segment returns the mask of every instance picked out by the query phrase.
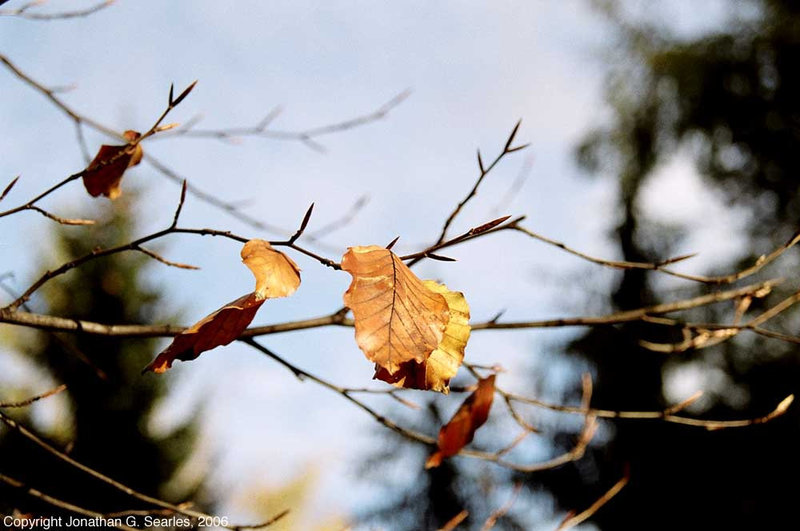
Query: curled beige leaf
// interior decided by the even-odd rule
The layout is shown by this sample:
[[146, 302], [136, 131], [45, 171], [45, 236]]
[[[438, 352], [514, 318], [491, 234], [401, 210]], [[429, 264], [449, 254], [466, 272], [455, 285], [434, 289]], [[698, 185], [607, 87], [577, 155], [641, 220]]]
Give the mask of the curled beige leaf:
[[273, 249], [269, 242], [258, 239], [254, 239], [247, 242], [243, 247], [241, 253], [242, 260], [256, 278], [256, 287], [255, 294], [258, 299], [276, 298], [289, 296], [297, 290], [300, 284], [300, 269], [294, 261], [283, 253]]
[[354, 278], [344, 296], [344, 304], [354, 312], [356, 342], [369, 359], [393, 375], [401, 369], [402, 364], [411, 361], [423, 363], [441, 342], [449, 316], [448, 306], [444, 297], [424, 285], [399, 258], [387, 249], [377, 246], [350, 247], [342, 259], [341, 267]]
[[451, 291], [444, 285], [431, 280], [424, 280], [423, 285], [432, 291], [441, 294], [447, 302], [450, 318], [445, 328], [443, 338], [437, 347], [423, 363], [410, 361], [403, 364], [395, 374], [390, 374], [384, 369], [378, 366], [374, 377], [400, 387], [437, 391], [447, 394], [449, 390], [449, 382], [456, 374], [463, 361], [465, 348], [469, 338], [471, 329], [468, 323], [470, 317], [469, 308], [463, 293]]

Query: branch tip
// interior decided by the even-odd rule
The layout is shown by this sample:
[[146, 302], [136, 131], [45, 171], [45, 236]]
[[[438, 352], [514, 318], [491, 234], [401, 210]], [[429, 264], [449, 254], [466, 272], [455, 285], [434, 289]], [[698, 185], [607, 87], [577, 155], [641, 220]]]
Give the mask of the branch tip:
[[0, 195], [0, 201], [2, 201], [16, 184], [20, 178], [19, 174], [9, 183]]
[[175, 99], [172, 98], [173, 94], [173, 87], [171, 84], [170, 93], [170, 101], [169, 106], [174, 107], [180, 104], [189, 94], [194, 88], [198, 82], [198, 80], [195, 80]]
[[389, 244], [387, 244], [385, 248], [388, 250], [391, 250], [395, 244], [396, 244], [400, 237], [399, 235], [393, 239]]

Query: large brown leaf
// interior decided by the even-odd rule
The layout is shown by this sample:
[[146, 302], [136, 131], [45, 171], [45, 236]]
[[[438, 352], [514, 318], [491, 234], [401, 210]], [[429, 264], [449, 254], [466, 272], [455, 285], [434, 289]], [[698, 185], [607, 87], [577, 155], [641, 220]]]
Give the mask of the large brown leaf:
[[449, 317], [448, 305], [444, 297], [426, 287], [397, 256], [387, 249], [378, 246], [350, 247], [343, 257], [341, 267], [354, 277], [344, 296], [344, 304], [354, 312], [356, 342], [368, 358], [393, 375], [401, 369], [402, 364], [411, 361], [422, 364], [440, 343]]
[[241, 254], [242, 260], [255, 276], [256, 280], [256, 288], [255, 292], [258, 298], [276, 298], [289, 296], [296, 291], [300, 284], [300, 269], [293, 260], [281, 252], [274, 250], [268, 242], [260, 239], [254, 239], [247, 242], [242, 249]]
[[449, 390], [449, 382], [456, 374], [463, 361], [465, 348], [470, 335], [469, 316], [469, 307], [462, 293], [450, 291], [447, 287], [432, 280], [426, 280], [422, 283], [432, 291], [443, 295], [448, 305], [450, 317], [445, 329], [443, 337], [440, 343], [427, 359], [421, 363], [414, 361], [409, 361], [402, 364], [400, 369], [393, 375], [381, 367], [376, 365], [376, 371], [374, 378], [382, 380], [400, 387], [437, 391], [447, 394]]
[[[140, 144], [133, 145], [127, 144], [125, 145], [102, 145], [97, 154], [87, 168], [83, 176], [83, 182], [88, 193], [94, 197], [103, 195], [113, 200], [121, 195], [120, 185], [123, 175], [127, 168], [137, 165], [142, 160], [143, 152]], [[141, 137], [138, 132], [129, 130], [124, 133], [125, 138], [131, 142]]]
[[255, 293], [249, 293], [229, 303], [201, 320], [174, 338], [173, 342], [152, 361], [142, 372], [152, 371], [158, 373], [163, 373], [171, 367], [175, 359], [185, 361], [196, 359], [203, 352], [230, 343], [238, 337], [252, 321], [257, 311], [265, 299], [258, 299]]
[[449, 422], [440, 429], [438, 440], [438, 451], [427, 460], [425, 467], [430, 468], [439, 466], [443, 459], [457, 454], [466, 445], [473, 440], [475, 431], [486, 422], [493, 401], [495, 374], [479, 381], [477, 388], [462, 404]]

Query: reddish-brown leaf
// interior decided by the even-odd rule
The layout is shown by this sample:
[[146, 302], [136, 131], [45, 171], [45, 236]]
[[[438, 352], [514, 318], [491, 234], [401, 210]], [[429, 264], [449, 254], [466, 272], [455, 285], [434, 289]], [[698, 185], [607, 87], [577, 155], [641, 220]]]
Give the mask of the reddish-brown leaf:
[[426, 462], [426, 468], [438, 467], [443, 459], [457, 454], [464, 446], [471, 442], [477, 429], [486, 422], [493, 401], [495, 374], [479, 381], [477, 388], [462, 404], [449, 422], [440, 429], [438, 440], [438, 450]]
[[255, 293], [250, 293], [237, 299], [204, 318], [185, 331], [175, 337], [171, 344], [154, 359], [142, 372], [151, 371], [158, 373], [162, 373], [171, 368], [174, 359], [186, 361], [195, 359], [203, 352], [232, 342], [246, 329], [253, 319], [257, 311], [265, 299], [258, 299]]
[[393, 375], [408, 361], [424, 362], [441, 341], [449, 318], [448, 306], [444, 297], [425, 286], [398, 257], [388, 250], [379, 246], [351, 247], [342, 258], [341, 268], [353, 275], [353, 280], [344, 296], [344, 304], [354, 312], [356, 342], [368, 358]]
[[[97, 154], [87, 168], [83, 176], [83, 182], [88, 193], [94, 197], [103, 195], [113, 200], [121, 195], [120, 185], [123, 175], [127, 168], [137, 165], [141, 160], [143, 152], [140, 144], [127, 144], [123, 145], [102, 145]], [[124, 134], [125, 138], [132, 142], [141, 137], [138, 132], [127, 130]]]
[[242, 260], [255, 276], [256, 280], [256, 294], [260, 299], [285, 297], [294, 293], [300, 285], [300, 269], [294, 261], [283, 253], [273, 249], [267, 240], [254, 239], [247, 242], [242, 249], [241, 254]]

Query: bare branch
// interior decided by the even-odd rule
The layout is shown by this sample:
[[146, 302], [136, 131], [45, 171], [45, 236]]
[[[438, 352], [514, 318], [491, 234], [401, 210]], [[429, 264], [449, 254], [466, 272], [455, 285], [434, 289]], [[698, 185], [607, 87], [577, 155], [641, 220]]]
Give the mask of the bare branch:
[[369, 197], [365, 195], [358, 198], [356, 201], [346, 213], [339, 218], [306, 235], [306, 239], [313, 242], [318, 240], [344, 227], [353, 221], [359, 212], [369, 202]]
[[[108, 521], [109, 517], [102, 513], [95, 512], [48, 495], [36, 489], [30, 487], [20, 481], [1, 473], [0, 474], [0, 481], [11, 487], [25, 491], [29, 495], [45, 502], [51, 505], [77, 514], [104, 521]], [[127, 531], [137, 531], [135, 528], [124, 525], [118, 525], [113, 527]]]
[[326, 135], [347, 131], [383, 119], [396, 107], [402, 103], [410, 94], [410, 90], [405, 90], [391, 99], [376, 110], [354, 118], [343, 121], [299, 131], [273, 130], [268, 128], [280, 110], [273, 110], [255, 126], [249, 127], [235, 127], [205, 130], [189, 127], [177, 129], [163, 137], [175, 136], [216, 139], [226, 141], [242, 137], [258, 137], [277, 140], [298, 141], [315, 151], [324, 152], [325, 148], [315, 140]]
[[526, 397], [500, 390], [499, 392], [513, 401], [527, 404], [555, 411], [583, 415], [592, 415], [599, 418], [619, 419], [656, 420], [685, 425], [704, 428], [710, 431], [729, 428], [739, 428], [768, 422], [784, 414], [793, 401], [795, 395], [790, 395], [785, 398], [769, 413], [763, 416], [754, 418], [737, 420], [713, 420], [699, 419], [681, 416], [675, 414], [687, 407], [701, 396], [701, 392], [697, 392], [684, 401], [660, 411], [622, 411], [560, 405]]
[[5, 408], [19, 408], [28, 406], [40, 400], [57, 394], [63, 391], [68, 387], [64, 384], [63, 384], [45, 392], [21, 401], [15, 402], [0, 402], [0, 409]]
[[[46, 442], [24, 426], [12, 419], [0, 410], [0, 422], [12, 429], [50, 454], [62, 461], [96, 479], [122, 492], [131, 497], [152, 505], [194, 518], [210, 519], [214, 516], [202, 512], [190, 509], [182, 504], [175, 505], [157, 498], [147, 495], [109, 477], [96, 470], [81, 463]], [[221, 526], [229, 529], [239, 529], [265, 527], [264, 523], [255, 525]]]
[[85, 9], [70, 11], [50, 13], [45, 13], [31, 12], [30, 9], [40, 6], [43, 2], [40, 0], [36, 0], [23, 5], [16, 9], [8, 9], [0, 10], [0, 16], [13, 16], [33, 20], [63, 20], [88, 16], [108, 7], [113, 4], [115, 0], [108, 0]]
[[522, 488], [522, 483], [516, 482], [511, 496], [507, 503], [493, 512], [487, 519], [481, 529], [481, 531], [488, 531], [494, 528], [498, 520], [507, 514], [515, 502]]
[[448, 230], [458, 215], [464, 207], [477, 193], [479, 186], [485, 178], [505, 156], [513, 152], [527, 147], [527, 145], [512, 148], [511, 145], [521, 124], [521, 119], [517, 123], [509, 136], [502, 151], [488, 167], [485, 167], [479, 150], [477, 157], [479, 169], [479, 175], [471, 190], [468, 193], [457, 205], [447, 218], [434, 245], [441, 244], [445, 240]]
[[568, 514], [556, 530], [561, 531], [574, 527], [588, 519], [593, 515], [604, 505], [621, 491], [629, 481], [629, 473], [626, 471], [625, 475], [610, 489], [587, 509], [576, 515]]
[[19, 180], [20, 176], [17, 176], [9, 183], [0, 195], [0, 201], [2, 201], [7, 195]]
[[469, 512], [466, 510], [462, 510], [453, 517], [441, 527], [438, 531], [453, 531], [469, 516]]

